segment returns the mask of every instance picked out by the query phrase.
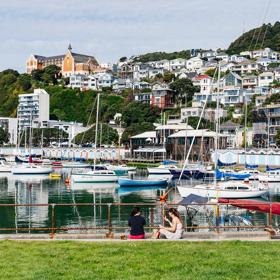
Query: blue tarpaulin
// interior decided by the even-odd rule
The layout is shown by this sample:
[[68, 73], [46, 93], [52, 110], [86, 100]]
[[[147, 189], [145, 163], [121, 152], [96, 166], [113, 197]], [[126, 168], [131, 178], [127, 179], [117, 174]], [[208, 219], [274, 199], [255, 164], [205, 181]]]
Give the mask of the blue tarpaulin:
[[226, 166], [231, 166], [236, 165], [236, 162], [230, 163], [224, 163], [218, 159], [217, 165], [221, 167]]

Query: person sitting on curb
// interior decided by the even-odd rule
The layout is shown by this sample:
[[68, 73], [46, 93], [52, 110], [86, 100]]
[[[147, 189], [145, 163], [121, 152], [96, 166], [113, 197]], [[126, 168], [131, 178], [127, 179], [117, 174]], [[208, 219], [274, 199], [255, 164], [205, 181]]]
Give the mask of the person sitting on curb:
[[146, 223], [145, 219], [141, 215], [141, 210], [139, 207], [135, 207], [132, 211], [130, 216], [128, 220], [128, 224], [130, 227], [130, 233], [128, 237], [130, 239], [144, 239], [145, 237], [144, 226]]
[[160, 228], [158, 238], [160, 237], [164, 237], [168, 239], [181, 239], [183, 234], [183, 222], [178, 211], [174, 208], [169, 208], [168, 213], [172, 220], [172, 223], [170, 220], [165, 217], [165, 221], [169, 223], [170, 227], [165, 227], [161, 225], [160, 224]]

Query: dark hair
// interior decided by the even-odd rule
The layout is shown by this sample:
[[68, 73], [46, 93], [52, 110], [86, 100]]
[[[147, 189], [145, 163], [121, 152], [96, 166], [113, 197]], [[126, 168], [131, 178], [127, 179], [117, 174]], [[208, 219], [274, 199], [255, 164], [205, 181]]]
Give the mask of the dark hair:
[[171, 213], [181, 221], [181, 224], [183, 222], [181, 217], [178, 211], [179, 210], [177, 210], [174, 208], [169, 208], [168, 213]]
[[141, 210], [140, 207], [134, 207], [132, 211], [131, 212], [130, 216], [134, 216], [138, 213], [142, 211]]

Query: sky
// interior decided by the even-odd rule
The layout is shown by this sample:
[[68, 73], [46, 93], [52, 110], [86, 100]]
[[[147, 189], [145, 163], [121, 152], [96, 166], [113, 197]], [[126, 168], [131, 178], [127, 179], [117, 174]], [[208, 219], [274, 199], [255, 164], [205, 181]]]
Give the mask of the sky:
[[164, 51], [168, 52], [194, 48], [225, 48], [235, 39], [244, 32], [268, 22], [273, 23], [280, 19], [280, 0], [274, 0], [139, 0], [7, 0], [0, 0], [0, 70], [11, 68], [24, 73], [26, 60], [32, 53], [47, 56], [65, 54], [70, 42], [74, 52], [95, 56], [100, 63], [115, 62], [121, 57], [156, 51]]

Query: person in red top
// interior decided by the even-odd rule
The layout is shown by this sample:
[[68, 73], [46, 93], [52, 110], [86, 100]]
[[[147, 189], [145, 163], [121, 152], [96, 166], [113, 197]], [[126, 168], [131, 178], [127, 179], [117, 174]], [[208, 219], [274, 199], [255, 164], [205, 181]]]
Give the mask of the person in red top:
[[139, 207], [135, 207], [132, 211], [130, 216], [128, 220], [128, 224], [130, 227], [130, 233], [128, 237], [130, 239], [144, 239], [145, 237], [144, 226], [146, 223], [145, 219], [141, 215], [141, 210]]

